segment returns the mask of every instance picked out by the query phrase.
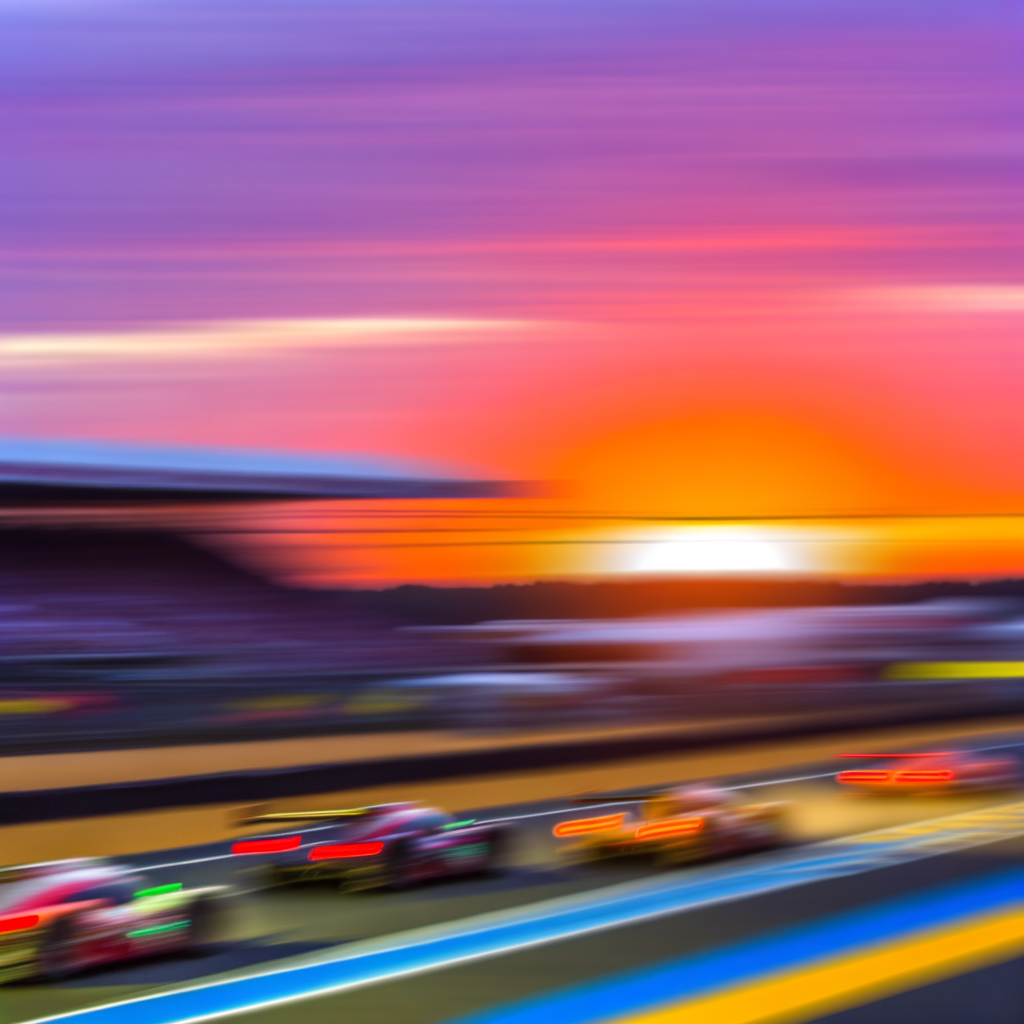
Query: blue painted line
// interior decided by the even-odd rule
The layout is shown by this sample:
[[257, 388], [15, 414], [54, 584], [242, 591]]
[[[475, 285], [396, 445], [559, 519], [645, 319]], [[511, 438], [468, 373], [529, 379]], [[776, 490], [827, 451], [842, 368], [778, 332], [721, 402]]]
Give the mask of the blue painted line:
[[[996, 838], [975, 823], [970, 814], [934, 822], [927, 836], [908, 837], [898, 829], [877, 832], [878, 842], [854, 844], [843, 839], [745, 864], [702, 869], [554, 900], [368, 943], [360, 949], [349, 947], [271, 968], [264, 973], [216, 979], [127, 1001], [48, 1017], [43, 1020], [95, 1024], [185, 1024], [419, 973], [711, 904], [868, 871], [893, 862], [894, 858], [915, 859], [943, 852], [933, 844], [937, 836], [962, 846]], [[1011, 821], [1013, 832], [1024, 831], [1024, 805], [1011, 805], [1020, 820]]]
[[638, 1013], [721, 989], [741, 985], [761, 975], [830, 957], [863, 946], [1024, 901], [1024, 870], [1017, 868], [981, 880], [930, 889], [919, 894], [832, 916], [828, 919], [786, 929], [703, 953], [679, 958], [594, 983], [588, 983], [458, 1019], [454, 1024], [594, 1024]]

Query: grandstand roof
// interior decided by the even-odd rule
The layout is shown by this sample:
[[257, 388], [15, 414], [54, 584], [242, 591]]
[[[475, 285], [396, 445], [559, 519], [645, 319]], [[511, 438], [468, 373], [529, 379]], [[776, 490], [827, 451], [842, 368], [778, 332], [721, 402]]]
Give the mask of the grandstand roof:
[[0, 439], [0, 508], [50, 506], [207, 504], [312, 499], [351, 499], [485, 497], [505, 493], [507, 487], [497, 482], [467, 478], [444, 468], [385, 459], [258, 450], [120, 444], [42, 439]]

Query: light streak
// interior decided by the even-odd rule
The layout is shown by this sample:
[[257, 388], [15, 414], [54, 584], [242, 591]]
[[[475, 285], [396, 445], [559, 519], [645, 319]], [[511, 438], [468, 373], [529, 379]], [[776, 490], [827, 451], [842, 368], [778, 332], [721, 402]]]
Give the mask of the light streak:
[[243, 855], [280, 852], [295, 850], [301, 845], [301, 836], [279, 838], [246, 840], [233, 843], [232, 853], [236, 855]]
[[0, 933], [6, 933], [31, 929], [37, 926], [41, 920], [39, 914], [29, 914], [0, 920]]
[[341, 844], [331, 844], [313, 847], [309, 852], [308, 857], [310, 861], [351, 858], [374, 856], [380, 854], [384, 848], [384, 842], [372, 842]]
[[554, 836], [561, 838], [578, 835], [582, 835], [615, 830], [621, 827], [625, 820], [625, 813], [585, 819], [579, 819], [561, 822], [554, 827], [552, 831]]

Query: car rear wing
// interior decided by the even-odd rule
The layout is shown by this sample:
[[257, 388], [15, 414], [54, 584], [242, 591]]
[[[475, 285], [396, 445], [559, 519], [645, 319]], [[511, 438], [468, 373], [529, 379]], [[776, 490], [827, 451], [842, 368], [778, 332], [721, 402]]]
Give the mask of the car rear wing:
[[410, 805], [404, 804], [384, 804], [353, 808], [301, 811], [267, 812], [265, 804], [237, 810], [230, 814], [230, 823], [236, 827], [283, 824], [302, 822], [328, 821], [347, 818], [371, 817], [392, 809], [400, 809]]
[[924, 751], [919, 754], [837, 754], [836, 757], [841, 758], [868, 758], [874, 761], [894, 761], [899, 758], [947, 758], [952, 757], [951, 751]]
[[608, 796], [594, 796], [586, 795], [575, 797], [571, 800], [572, 804], [580, 806], [626, 802], [641, 802], [665, 795], [661, 792], [647, 792], [649, 793]]

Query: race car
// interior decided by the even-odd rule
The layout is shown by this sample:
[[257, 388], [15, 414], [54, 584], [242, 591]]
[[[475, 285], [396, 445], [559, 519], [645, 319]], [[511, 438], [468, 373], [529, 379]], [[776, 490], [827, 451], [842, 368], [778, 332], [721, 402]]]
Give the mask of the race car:
[[1018, 787], [1022, 782], [1021, 764], [1015, 758], [993, 755], [983, 751], [955, 751], [947, 752], [892, 754], [842, 754], [843, 758], [864, 758], [882, 762], [869, 768], [840, 771], [836, 777], [838, 783], [855, 791], [878, 793], [943, 794], [981, 790], [994, 790]]
[[321, 879], [335, 880], [347, 891], [381, 888], [401, 889], [422, 881], [484, 873], [497, 868], [506, 840], [506, 826], [499, 822], [480, 823], [472, 819], [460, 820], [437, 809], [409, 802], [336, 810], [244, 814], [235, 824], [246, 826], [284, 826], [295, 823], [294, 829], [262, 833], [233, 843], [232, 852], [237, 856], [259, 858], [256, 863], [267, 884], [276, 885], [290, 882]]
[[79, 859], [0, 869], [0, 983], [26, 979], [54, 981], [88, 968], [159, 954], [201, 948], [216, 936], [227, 908], [228, 887], [219, 886], [186, 890], [179, 884], [152, 885], [143, 875], [99, 859]]
[[784, 843], [785, 833], [783, 819], [785, 805], [781, 803], [746, 804], [732, 792], [710, 785], [692, 785], [646, 794], [579, 797], [573, 803], [582, 805], [629, 803], [633, 805], [620, 811], [603, 809], [600, 815], [560, 821], [552, 830], [556, 839], [567, 840], [558, 852], [564, 859], [575, 862], [639, 855], [652, 857], [656, 863], [666, 866], [711, 859], [776, 847]]

